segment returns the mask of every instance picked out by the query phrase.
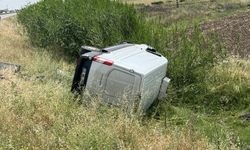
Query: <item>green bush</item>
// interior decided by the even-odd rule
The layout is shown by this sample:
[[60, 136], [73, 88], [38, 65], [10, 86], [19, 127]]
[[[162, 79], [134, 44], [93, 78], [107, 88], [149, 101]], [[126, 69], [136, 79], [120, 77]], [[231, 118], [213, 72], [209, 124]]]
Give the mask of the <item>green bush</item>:
[[[137, 43], [145, 43], [154, 47], [168, 58], [169, 62], [168, 69], [168, 75], [171, 79], [171, 86], [168, 92], [168, 101], [177, 104], [186, 104], [195, 108], [204, 107], [217, 110], [221, 108], [231, 109], [233, 105], [235, 108], [243, 103], [237, 103], [237, 98], [244, 102], [244, 107], [246, 100], [246, 92], [242, 92], [233, 96], [230, 90], [224, 89], [211, 93], [210, 89], [211, 85], [217, 85], [217, 82], [208, 81], [208, 74], [214, 68], [224, 55], [223, 48], [216, 36], [205, 36], [196, 24], [190, 29], [190, 25], [182, 24], [176, 24], [166, 27], [159, 23], [155, 20], [147, 21], [143, 16], [138, 14], [132, 5], [123, 4], [116, 1], [104, 0], [43, 0], [24, 9], [18, 15], [19, 22], [24, 25], [30, 39], [33, 44], [42, 47], [49, 47], [56, 50], [63, 50], [64, 54], [71, 57], [77, 55], [80, 45], [91, 45], [99, 47], [103, 47], [125, 41], [129, 41]], [[222, 105], [219, 102], [221, 98], [220, 93], [227, 99], [235, 98]], [[214, 80], [210, 76], [209, 79]]]
[[125, 40], [129, 40], [139, 28], [139, 24], [138, 20], [140, 20], [132, 6], [126, 5], [120, 3], [107, 0], [64, 0], [66, 1], [58, 0], [42, 0], [36, 4], [28, 7], [22, 10], [21, 11], [18, 16], [18, 20], [24, 25], [33, 44], [43, 47], [51, 47], [65, 50], [66, 55], [75, 55], [81, 45], [92, 45], [102, 47], [114, 44]]
[[[198, 26], [194, 25], [193, 29], [191, 29], [184, 25], [185, 26], [175, 26], [171, 27], [171, 31], [174, 36], [170, 38], [167, 47], [172, 50], [167, 52], [167, 54], [170, 59], [168, 69], [168, 75], [172, 81], [172, 82], [169, 92], [171, 102], [181, 104], [188, 104], [195, 108], [207, 105], [207, 104], [204, 105], [204, 95], [206, 95], [208, 91], [207, 89], [207, 85], [204, 83], [206, 79], [208, 74], [214, 66], [216, 66], [222, 59], [225, 56], [223, 46], [215, 39], [218, 39], [214, 35], [209, 37], [205, 35], [201, 31]], [[209, 102], [217, 101], [217, 99], [212, 99]]]
[[172, 36], [168, 37], [167, 47], [172, 51], [168, 51], [166, 55], [169, 57], [168, 76], [172, 81], [168, 92], [169, 96], [167, 100], [175, 104], [191, 108], [194, 110], [205, 111], [211, 113], [216, 113], [219, 111], [242, 110], [248, 107], [250, 101], [249, 97], [250, 89], [249, 90], [250, 83], [247, 74], [248, 74], [247, 62], [239, 58], [231, 60], [227, 63], [224, 62], [227, 56], [224, 47], [220, 42], [216, 34], [205, 35], [196, 24], [191, 30], [189, 26], [174, 26], [170, 28], [171, 33], [167, 34]]

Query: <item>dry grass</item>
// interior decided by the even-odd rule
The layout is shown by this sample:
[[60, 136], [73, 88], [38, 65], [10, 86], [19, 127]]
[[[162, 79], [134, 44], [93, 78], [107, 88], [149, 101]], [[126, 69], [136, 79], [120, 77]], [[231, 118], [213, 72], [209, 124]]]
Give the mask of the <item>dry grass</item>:
[[[192, 121], [187, 121], [185, 125], [181, 126], [171, 125], [165, 126], [161, 120], [149, 119], [139, 119], [136, 117], [129, 117], [116, 108], [104, 106], [96, 101], [79, 105], [79, 101], [69, 91], [72, 72], [74, 65], [66, 62], [62, 58], [53, 59], [49, 52], [32, 47], [23, 33], [21, 27], [17, 24], [15, 19], [8, 19], [0, 22], [0, 60], [22, 64], [21, 73], [15, 74], [7, 70], [0, 70], [0, 147], [7, 149], [13, 148], [20, 149], [120, 149], [179, 149], [183, 150], [196, 149], [238, 149], [234, 144], [230, 144], [231, 140], [221, 141], [219, 145], [210, 142], [206, 136], [198, 132]], [[223, 67], [223, 73], [229, 74], [233, 76], [246, 76], [249, 80], [249, 60], [240, 60], [239, 64], [237, 59], [232, 59], [226, 64], [232, 67], [227, 67], [220, 66], [214, 70], [219, 71]], [[67, 76], [58, 75], [58, 69], [64, 72]], [[238, 66], [244, 66], [243, 69]]]
[[25, 57], [31, 57], [32, 51], [32, 49], [27, 41], [27, 39], [22, 36], [21, 33], [18, 33], [18, 26], [16, 22], [12, 19], [11, 19], [7, 21], [4, 21], [6, 20], [0, 21], [0, 43], [1, 41], [0, 48], [0, 59], [3, 61], [8, 61], [20, 63], [23, 62]]
[[221, 67], [215, 67], [216, 72], [223, 74], [226, 74], [231, 76], [231, 78], [243, 78], [245, 79], [240, 79], [246, 82], [250, 85], [250, 59], [248, 58], [242, 59], [235, 57], [237, 58], [233, 58], [233, 57], [224, 61]]
[[139, 120], [127, 117], [122, 113], [114, 108], [106, 109], [106, 107], [94, 102], [85, 107], [73, 102], [72, 96], [68, 95], [65, 85], [51, 81], [46, 83], [40, 81], [23, 79], [7, 71], [3, 73], [5, 80], [0, 81], [0, 85], [3, 90], [0, 91], [0, 130], [1, 134], [0, 137], [2, 148], [53, 149], [57, 148], [68, 149], [88, 149], [92, 148], [105, 149], [177, 149], [187, 150], [192, 149], [213, 149], [213, 145], [209, 144], [206, 138], [197, 135], [196, 133], [189, 129], [189, 125], [184, 128], [173, 127], [163, 128], [160, 122], [153, 120], [149, 120], [145, 126]]
[[[174, 3], [177, 1], [173, 0], [122, 0], [122, 1], [130, 3], [139, 4], [151, 4], [153, 2], [157, 2], [162, 1], [166, 3]], [[215, 0], [216, 2], [225, 3], [249, 3], [250, 1], [250, 0]], [[210, 0], [185, 0], [184, 3], [186, 2], [190, 3], [191, 2], [206, 2]]]
[[219, 2], [230, 3], [249, 3], [250, 1], [250, 0], [218, 0]]
[[210, 90], [213, 91], [221, 91], [219, 90], [228, 87], [232, 88], [235, 93], [241, 93], [243, 87], [245, 87], [249, 89], [250, 81], [250, 75], [249, 77], [250, 71], [250, 59], [246, 58], [245, 59], [234, 57], [232, 57], [225, 60], [219, 65], [213, 68], [213, 69], [211, 72], [210, 76], [215, 76], [215, 75], [219, 77], [219, 80], [216, 87], [214, 83], [211, 86]]
[[239, 1], [235, 0], [217, 0], [213, 1], [207, 0], [193, 0], [195, 1], [189, 0], [184, 0], [186, 1], [180, 3], [180, 7], [176, 9], [176, 5], [175, 0], [171, 1], [162, 1], [166, 3], [159, 5], [150, 5], [153, 0], [151, 1], [130, 0], [129, 3], [141, 4], [145, 4], [143, 5], [138, 5], [138, 10], [144, 13], [148, 18], [149, 19], [158, 21], [165, 25], [172, 25], [176, 23], [180, 23], [178, 24], [184, 23], [192, 25], [195, 22], [205, 22], [217, 19], [221, 19], [224, 16], [231, 16], [240, 12], [245, 12], [249, 11], [250, 0]]
[[[84, 105], [80, 105], [75, 100], [74, 96], [69, 93], [71, 76], [73, 65], [66, 62], [59, 58], [55, 60], [46, 50], [42, 52], [30, 45], [22, 31], [22, 28], [17, 24], [15, 19], [8, 19], [0, 22], [0, 60], [22, 64], [21, 73], [15, 74], [7, 70], [1, 70], [0, 75], [1, 76], [0, 83], [0, 148], [7, 149], [13, 148], [20, 149], [83, 149], [184, 149], [212, 149], [214, 145], [209, 143], [206, 137], [201, 136], [197, 133], [190, 130], [188, 123], [186, 127], [163, 127], [161, 122], [153, 119], [148, 120], [144, 123], [138, 119], [127, 116], [115, 108], [109, 108], [96, 102]], [[70, 76], [60, 76], [57, 72], [58, 68]]]

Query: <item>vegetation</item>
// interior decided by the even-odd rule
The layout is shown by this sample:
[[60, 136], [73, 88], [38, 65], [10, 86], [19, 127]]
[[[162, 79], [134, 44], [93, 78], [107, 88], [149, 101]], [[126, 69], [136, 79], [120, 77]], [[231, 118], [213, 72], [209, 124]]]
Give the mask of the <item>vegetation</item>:
[[[195, 129], [195, 120], [201, 118], [190, 111], [183, 110], [175, 108], [179, 115], [193, 115], [192, 119], [182, 120], [186, 123], [180, 126], [161, 120], [152, 118], [138, 118], [134, 116], [129, 117], [117, 108], [110, 107], [103, 105], [96, 100], [89, 101], [79, 105], [80, 99], [75, 99], [73, 95], [69, 92], [74, 66], [75, 65], [66, 61], [61, 57], [55, 58], [49, 51], [31, 46], [29, 41], [25, 35], [21, 30], [22, 28], [17, 24], [15, 19], [0, 21], [1, 34], [0, 32], [0, 59], [4, 61], [11, 61], [22, 65], [22, 72], [15, 74], [7, 70], [1, 70], [0, 91], [0, 148], [3, 149], [98, 149], [200, 149], [214, 149], [218, 147], [222, 149], [227, 148], [237, 148], [237, 144], [230, 145], [232, 135], [224, 136], [232, 131], [223, 128], [218, 125], [213, 126], [213, 130], [219, 132], [211, 142], [203, 132], [204, 130], [199, 131]], [[58, 70], [64, 73], [63, 76]]]
[[84, 45], [93, 45], [101, 47], [117, 43], [123, 40], [131, 39], [133, 35], [138, 29], [138, 18], [135, 11], [132, 6], [122, 4], [107, 0], [76, 0], [72, 1], [66, 0], [67, 1], [55, 0], [47, 0], [45, 1], [41, 1], [36, 4], [22, 10], [18, 18], [20, 22], [24, 25], [30, 37], [33, 44], [43, 47], [57, 47], [66, 51], [63, 51], [69, 55], [76, 55], [78, 52], [79, 46]]
[[[164, 3], [160, 5], [150, 5], [151, 2], [156, 2], [152, 0], [145, 1], [147, 0], [134, 0], [130, 1], [136, 2], [137, 9], [141, 12], [149, 19], [159, 19], [163, 25], [170, 25], [174, 23], [187, 22], [185, 23], [192, 24], [194, 21], [199, 22], [204, 22], [209, 21], [227, 16], [232, 16], [233, 14], [241, 12], [245, 12], [249, 10], [250, 2], [249, 0], [244, 1], [218, 0], [185, 0], [182, 2], [180, 2], [180, 7], [176, 8], [176, 3], [172, 3], [176, 1], [163, 1]], [[146, 2], [146, 4], [143, 3]], [[144, 4], [139, 4], [142, 3]]]
[[[21, 11], [19, 15], [19, 20], [25, 27], [32, 42], [37, 45], [44, 47], [53, 46], [53, 48], [62, 47], [65, 51], [66, 55], [77, 53], [80, 46], [85, 44], [89, 45], [105, 46], [112, 45], [118, 42], [127, 40], [138, 43], [147, 43], [155, 47], [169, 58], [169, 67], [168, 72], [169, 76], [172, 80], [174, 95], [171, 96], [176, 99], [173, 102], [202, 106], [206, 106], [210, 110], [226, 109], [236, 108], [240, 105], [245, 108], [248, 103], [247, 96], [248, 90], [244, 88], [239, 97], [235, 96], [243, 101], [239, 104], [231, 94], [232, 91], [223, 93], [227, 100], [226, 104], [220, 104], [220, 93], [210, 93], [208, 87], [203, 81], [208, 78], [207, 74], [212, 68], [223, 56], [223, 48], [217, 40], [215, 35], [211, 38], [204, 36], [196, 24], [192, 30], [186, 24], [174, 25], [166, 28], [157, 22], [148, 21], [136, 14], [132, 6], [126, 5], [108, 0], [88, 1], [64, 1], [50, 0], [46, 1], [42, 1]], [[173, 49], [166, 52], [166, 48]], [[214, 97], [212, 101], [210, 96]], [[45, 15], [43, 12], [46, 11]], [[107, 10], [112, 9], [112, 11]]]
[[[85, 149], [148, 149], [152, 148], [163, 149], [240, 149], [249, 148], [250, 140], [246, 133], [250, 130], [248, 124], [237, 117], [242, 113], [250, 110], [250, 98], [249, 59], [226, 57], [226, 50], [215, 34], [211, 35], [204, 34], [200, 29], [198, 23], [189, 24], [185, 22], [162, 24], [161, 20], [148, 20], [137, 13], [133, 6], [107, 0], [73, 0], [69, 1], [53, 0], [44, 0], [35, 5], [30, 6], [22, 10], [18, 16], [18, 20], [24, 28], [22, 35], [16, 34], [23, 28], [13, 20], [4, 21], [0, 23], [2, 29], [0, 42], [3, 42], [0, 59], [20, 63], [24, 68], [20, 74], [14, 75], [6, 71], [0, 73], [0, 77], [5, 78], [0, 83], [4, 90], [0, 91], [0, 111], [1, 115], [0, 132], [1, 145], [5, 148], [37, 148], [42, 149], [53, 148], [74, 149], [78, 148]], [[77, 99], [69, 92], [74, 66], [73, 62], [64, 60], [65, 56], [71, 58], [76, 55], [81, 45], [92, 45], [102, 47], [115, 44], [121, 41], [129, 41], [139, 43], [146, 43], [155, 47], [169, 59], [168, 75], [171, 79], [171, 86], [168, 90], [168, 99], [160, 101], [142, 118], [136, 116], [128, 117], [118, 109], [106, 106], [94, 101], [89, 104], [84, 102], [80, 106], [78, 102], [82, 99]], [[21, 50], [25, 55], [17, 53]]]

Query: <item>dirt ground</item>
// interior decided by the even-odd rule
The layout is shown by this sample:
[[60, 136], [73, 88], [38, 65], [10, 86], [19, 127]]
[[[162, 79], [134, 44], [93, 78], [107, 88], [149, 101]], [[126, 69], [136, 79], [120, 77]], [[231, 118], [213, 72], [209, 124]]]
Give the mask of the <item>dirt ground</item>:
[[[232, 15], [224, 15], [227, 17], [215, 17], [219, 18], [211, 21], [207, 21], [201, 24], [201, 29], [206, 33], [213, 33], [218, 34], [219, 37], [224, 44], [225, 48], [235, 55], [246, 58], [250, 56], [250, 10], [248, 10], [240, 13], [235, 11]], [[210, 3], [205, 2], [201, 2], [195, 5], [186, 5], [182, 7], [177, 11], [174, 5], [142, 5], [139, 9], [139, 11], [143, 12], [152, 16], [157, 15], [161, 16], [165, 19], [164, 24], [167, 24], [173, 22], [177, 22], [183, 20], [189, 20], [194, 19], [198, 17], [202, 17], [222, 12], [224, 13], [239, 9], [246, 8], [250, 7], [250, 5], [244, 6], [239, 4], [235, 4], [229, 5], [230, 4], [218, 5], [217, 3], [209, 2]]]
[[218, 35], [223, 42], [226, 48], [232, 52], [232, 54], [238, 55], [242, 57], [249, 57], [250, 53], [250, 11], [248, 12], [242, 13], [227, 17], [222, 18], [217, 20], [208, 22], [201, 25], [202, 30], [205, 32], [210, 32], [212, 31], [218, 33]]

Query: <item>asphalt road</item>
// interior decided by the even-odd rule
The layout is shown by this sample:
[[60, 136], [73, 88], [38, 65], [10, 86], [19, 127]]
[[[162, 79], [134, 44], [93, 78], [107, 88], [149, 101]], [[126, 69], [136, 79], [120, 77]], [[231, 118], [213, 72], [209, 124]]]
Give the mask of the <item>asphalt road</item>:
[[10, 14], [1, 14], [0, 17], [2, 19], [0, 20], [5, 19], [9, 17], [15, 16], [16, 14], [17, 13], [14, 13]]

